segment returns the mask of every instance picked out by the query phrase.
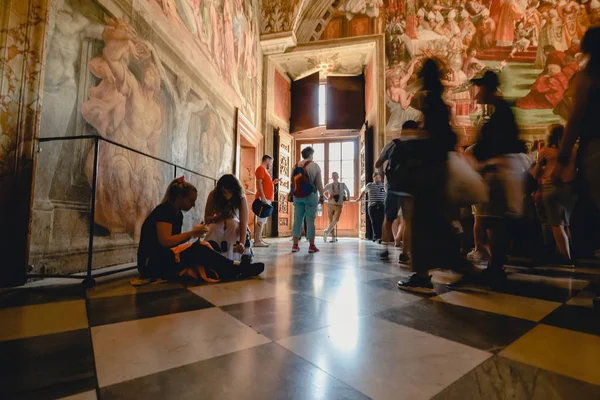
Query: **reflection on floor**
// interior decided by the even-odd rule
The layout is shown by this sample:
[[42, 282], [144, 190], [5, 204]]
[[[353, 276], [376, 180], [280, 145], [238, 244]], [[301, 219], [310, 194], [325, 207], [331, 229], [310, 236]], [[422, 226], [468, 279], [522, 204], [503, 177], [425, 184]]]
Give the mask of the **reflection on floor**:
[[212, 285], [163, 284], [134, 288], [127, 283], [132, 274], [107, 279], [86, 293], [80, 285], [60, 281], [0, 292], [0, 398], [147, 399], [600, 399], [600, 317], [591, 307], [591, 288], [600, 282], [600, 269], [511, 268], [510, 283], [500, 292], [449, 292], [444, 284], [457, 279], [456, 274], [434, 271], [437, 295], [423, 297], [397, 291], [395, 283], [409, 272], [394, 262], [385, 263], [378, 260], [378, 244], [350, 239], [320, 245], [322, 252], [308, 255], [306, 242], [300, 253], [291, 254], [288, 240], [275, 240], [269, 249], [258, 249], [256, 256], [269, 266], [260, 279]]

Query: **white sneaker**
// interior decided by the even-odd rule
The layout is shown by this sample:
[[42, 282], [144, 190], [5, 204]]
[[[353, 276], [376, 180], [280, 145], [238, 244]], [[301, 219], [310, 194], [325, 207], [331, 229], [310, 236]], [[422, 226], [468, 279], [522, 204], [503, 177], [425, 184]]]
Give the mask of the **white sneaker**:
[[263, 240], [261, 240], [261, 244], [267, 247], [269, 247], [271, 244], [270, 243], [266, 242]]
[[328, 234], [329, 234], [326, 228], [323, 232], [323, 238], [324, 242], [327, 242]]
[[253, 243], [253, 247], [268, 247], [269, 245], [263, 242], [259, 242], [255, 241]]

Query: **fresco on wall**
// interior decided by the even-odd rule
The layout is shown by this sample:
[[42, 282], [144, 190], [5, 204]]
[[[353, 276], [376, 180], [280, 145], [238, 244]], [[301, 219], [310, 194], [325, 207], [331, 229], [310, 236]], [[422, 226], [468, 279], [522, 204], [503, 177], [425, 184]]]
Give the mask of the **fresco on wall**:
[[[234, 153], [233, 132], [234, 110], [223, 106], [215, 94], [193, 90], [190, 76], [175, 73], [160, 57], [166, 50], [135, 30], [127, 19], [117, 19], [106, 15], [98, 5], [86, 0], [55, 0], [50, 13], [47, 55], [40, 132], [41, 136], [71, 136], [97, 134], [137, 150], [172, 162], [215, 179], [232, 170]], [[94, 155], [91, 140], [48, 143], [38, 157], [36, 180], [32, 251], [46, 254], [67, 249], [74, 252], [87, 241], [87, 216], [82, 211], [88, 210]], [[133, 255], [143, 220], [160, 201], [165, 188], [174, 175], [173, 168], [168, 165], [107, 143], [100, 143], [95, 233], [101, 238], [97, 242], [106, 249], [131, 244], [133, 250], [103, 259], [105, 265], [129, 261], [122, 258]], [[186, 174], [189, 179], [198, 185], [199, 193], [196, 210], [187, 217], [199, 219], [203, 215], [205, 199], [214, 184], [214, 180]], [[60, 209], [60, 221], [53, 216]]]
[[298, 15], [301, 11], [303, 4], [309, 0], [263, 0], [261, 3], [261, 34], [268, 34], [292, 31]]
[[253, 0], [146, 0], [153, 10], [161, 10], [155, 17], [168, 22], [173, 33], [188, 34], [195, 47], [200, 50], [216, 70], [222, 79], [230, 85], [241, 101], [240, 107], [255, 125], [258, 101], [259, 81], [257, 62], [259, 30], [255, 6]]
[[[567, 117], [568, 106], [572, 100], [572, 94], [569, 90], [573, 77], [581, 68], [583, 60], [579, 50], [580, 41], [589, 26], [600, 23], [600, 7], [597, 2], [565, 0], [386, 0], [376, 18], [385, 22], [386, 52], [386, 101], [388, 108], [387, 131], [398, 131], [406, 120], [417, 120], [422, 117], [419, 102], [419, 85], [416, 75], [424, 58], [433, 57], [439, 59], [443, 67], [446, 102], [450, 105], [453, 125], [466, 128], [476, 126], [482, 122], [482, 109], [475, 99], [476, 89], [468, 82], [488, 69], [501, 73], [503, 95], [514, 104], [514, 110], [520, 125], [541, 131], [550, 123], [564, 121]], [[365, 16], [359, 12], [355, 15], [345, 10], [336, 14], [329, 24], [346, 25], [346, 20]], [[361, 0], [356, 3], [370, 3], [370, 0]]]

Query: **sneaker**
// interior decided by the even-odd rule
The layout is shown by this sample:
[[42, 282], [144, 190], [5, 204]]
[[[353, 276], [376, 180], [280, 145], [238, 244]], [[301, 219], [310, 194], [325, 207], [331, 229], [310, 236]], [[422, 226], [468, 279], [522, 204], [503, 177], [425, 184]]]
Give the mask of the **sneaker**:
[[309, 253], [315, 253], [321, 251], [316, 247], [317, 246], [311, 245], [308, 250]]
[[490, 258], [487, 254], [480, 251], [473, 250], [467, 254], [467, 259], [474, 262], [481, 262], [486, 261]]
[[407, 253], [402, 252], [399, 256], [399, 263], [404, 264], [410, 262], [410, 257]]
[[329, 241], [329, 243], [333, 243], [337, 242], [337, 239], [332, 237]]
[[328, 231], [325, 229], [323, 232], [323, 241], [326, 242], [327, 242], [328, 235]]
[[431, 276], [425, 277], [418, 276], [417, 274], [413, 274], [408, 278], [404, 280], [398, 282], [398, 289], [403, 290], [414, 292], [427, 294], [431, 293], [435, 293], [434, 287], [431, 282]]
[[382, 261], [386, 261], [389, 260], [389, 251], [387, 250], [384, 251], [380, 253], [380, 258]]
[[299, 252], [300, 250], [299, 246], [297, 245], [293, 245], [292, 248], [292, 253]]
[[259, 242], [255, 241], [253, 243], [253, 247], [268, 247], [269, 245], [263, 242]]
[[271, 244], [263, 240], [261, 240], [261, 243], [266, 246], [269, 247]]

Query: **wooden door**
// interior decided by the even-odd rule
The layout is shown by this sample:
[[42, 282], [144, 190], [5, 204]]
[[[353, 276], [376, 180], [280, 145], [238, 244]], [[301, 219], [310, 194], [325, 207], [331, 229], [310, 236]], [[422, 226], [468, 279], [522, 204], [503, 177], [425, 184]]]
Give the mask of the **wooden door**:
[[292, 203], [288, 203], [287, 199], [291, 188], [290, 181], [291, 169], [293, 165], [292, 153], [294, 145], [294, 139], [290, 134], [278, 128], [274, 133], [274, 162], [273, 169], [275, 178], [280, 179], [276, 188], [274, 210], [272, 218], [272, 235], [276, 237], [287, 237], [291, 236], [292, 224]]

